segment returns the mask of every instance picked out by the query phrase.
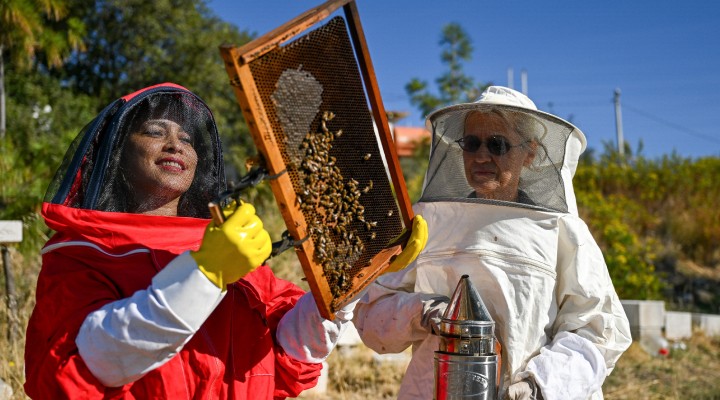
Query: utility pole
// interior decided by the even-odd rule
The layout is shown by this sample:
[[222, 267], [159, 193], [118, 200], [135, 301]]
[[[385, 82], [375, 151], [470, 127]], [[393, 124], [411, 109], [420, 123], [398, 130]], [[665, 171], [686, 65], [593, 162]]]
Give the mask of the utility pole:
[[621, 92], [620, 88], [616, 88], [614, 92], [615, 117], [616, 125], [617, 145], [617, 149], [620, 156], [624, 156], [624, 147], [623, 130], [621, 109], [620, 100], [620, 96]]
[[521, 71], [521, 91], [524, 95], [528, 96], [528, 81], [527, 70], [523, 68]]
[[513, 68], [511, 67], [509, 67], [507, 71], [508, 84], [508, 88], [513, 89], [513, 80], [514, 82]]
[[5, 100], [4, 71], [3, 51], [4, 49], [2, 44], [0, 44], [0, 140], [4, 139], [6, 132], [6, 104]]

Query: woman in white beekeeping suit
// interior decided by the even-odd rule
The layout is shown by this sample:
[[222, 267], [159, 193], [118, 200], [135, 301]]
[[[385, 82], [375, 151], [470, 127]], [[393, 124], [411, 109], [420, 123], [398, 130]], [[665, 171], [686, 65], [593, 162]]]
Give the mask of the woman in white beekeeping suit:
[[579, 156], [587, 145], [582, 131], [558, 117], [539, 111], [528, 97], [512, 89], [495, 86], [488, 88], [475, 103], [458, 104], [440, 109], [428, 115], [427, 124], [433, 135], [431, 153], [422, 196], [413, 209], [427, 220], [429, 235], [427, 245], [413, 264], [399, 272], [385, 275], [373, 283], [357, 307], [354, 322], [364, 342], [379, 353], [399, 353], [412, 344], [413, 354], [400, 388], [399, 399], [430, 399], [433, 395], [433, 357], [440, 343], [432, 327], [447, 306], [448, 298], [463, 275], [469, 275], [495, 322], [495, 333], [502, 346], [499, 399], [602, 399], [602, 383], [631, 342], [629, 323], [615, 291], [600, 250], [584, 222], [579, 218], [572, 182]]

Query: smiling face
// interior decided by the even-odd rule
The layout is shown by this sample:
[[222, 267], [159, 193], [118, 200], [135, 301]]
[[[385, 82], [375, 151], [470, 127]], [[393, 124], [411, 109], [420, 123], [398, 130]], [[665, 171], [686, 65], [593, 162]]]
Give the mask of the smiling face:
[[146, 214], [176, 216], [179, 199], [190, 187], [193, 181], [198, 161], [198, 157], [193, 145], [193, 138], [176, 122], [166, 119], [152, 119], [145, 122], [137, 129], [130, 133], [123, 151], [123, 173], [128, 183], [137, 208], [134, 212]]
[[[463, 160], [465, 175], [470, 186], [474, 188], [478, 198], [511, 201], [517, 201], [519, 180], [522, 169], [534, 160], [536, 143], [532, 141], [528, 141], [513, 129], [513, 124], [500, 114], [493, 112], [473, 112], [466, 118], [463, 136], [466, 142], [477, 141], [475, 137], [482, 142], [475, 152], [463, 150]], [[501, 136], [508, 145], [505, 154], [493, 154], [488, 148], [488, 142], [492, 136], [496, 142]], [[467, 139], [470, 135], [475, 138]]]

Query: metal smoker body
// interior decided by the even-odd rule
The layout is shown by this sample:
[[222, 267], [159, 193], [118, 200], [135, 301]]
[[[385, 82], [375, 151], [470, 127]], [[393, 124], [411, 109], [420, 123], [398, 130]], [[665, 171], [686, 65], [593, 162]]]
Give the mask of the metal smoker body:
[[477, 290], [469, 279], [468, 275], [463, 275], [440, 322], [440, 348], [435, 353], [434, 361], [435, 377], [435, 390], [434, 399], [439, 400], [497, 400], [497, 392], [498, 356], [495, 351], [494, 323]]

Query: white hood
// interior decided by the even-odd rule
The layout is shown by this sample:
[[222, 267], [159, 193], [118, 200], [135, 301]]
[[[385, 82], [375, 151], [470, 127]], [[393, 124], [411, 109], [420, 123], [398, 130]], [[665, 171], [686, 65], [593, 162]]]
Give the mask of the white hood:
[[577, 207], [572, 182], [577, 166], [579, 157], [586, 147], [586, 140], [582, 131], [570, 123], [553, 115], [537, 110], [533, 102], [525, 96], [511, 89], [492, 86], [476, 102], [459, 104], [439, 109], [428, 116], [426, 120], [426, 127], [432, 134], [431, 151], [421, 202], [446, 201], [483, 202], [479, 199], [469, 199], [468, 194], [473, 192], [464, 175], [462, 149], [454, 142], [463, 136], [465, 117], [471, 112], [496, 110], [517, 116], [527, 122], [524, 126], [527, 130], [524, 134], [538, 143], [537, 153], [531, 165], [522, 170], [519, 189], [528, 195], [536, 206], [543, 209], [570, 213], [577, 216]]

